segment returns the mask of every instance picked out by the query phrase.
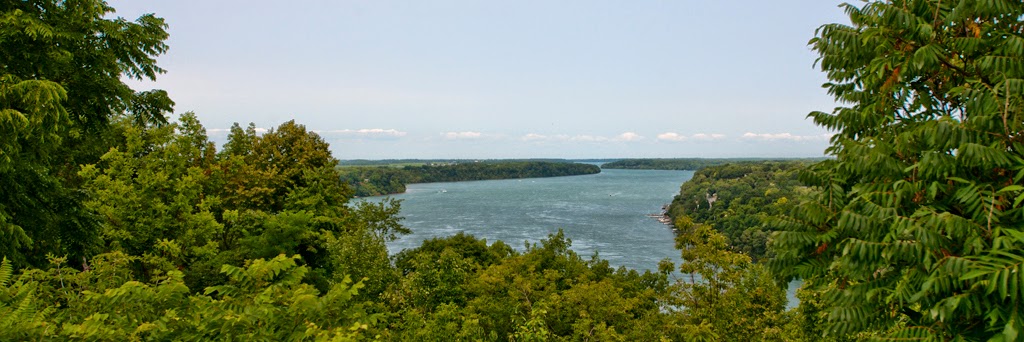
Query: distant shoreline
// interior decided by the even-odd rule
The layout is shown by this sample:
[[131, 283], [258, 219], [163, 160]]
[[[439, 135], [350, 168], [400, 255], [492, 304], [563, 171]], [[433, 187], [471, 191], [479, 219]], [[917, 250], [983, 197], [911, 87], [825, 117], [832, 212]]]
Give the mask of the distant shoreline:
[[516, 161], [496, 162], [492, 161], [452, 162], [412, 165], [403, 160], [401, 166], [383, 165], [353, 167], [355, 166], [339, 167], [340, 178], [353, 188], [355, 197], [369, 197], [404, 193], [408, 184], [488, 180], [539, 178], [596, 174], [601, 173], [601, 168], [596, 165], [563, 161]]
[[[566, 177], [572, 177], [585, 176], [599, 174], [600, 172], [596, 173], [593, 173], [570, 175], [546, 176], [515, 178], [480, 179], [450, 181], [439, 181], [425, 182], [407, 183], [406, 185], [422, 184], [445, 183], [477, 182], [484, 181], [516, 180], [553, 178]], [[379, 197], [393, 195], [404, 194], [408, 191], [403, 191], [401, 192], [389, 193], [385, 194], [366, 196], [354, 196], [354, 198], [362, 198]]]
[[637, 158], [633, 159], [622, 159], [600, 165], [602, 169], [623, 169], [646, 170], [677, 170], [696, 171], [706, 167], [728, 164], [739, 163], [787, 162], [798, 161], [803, 161], [810, 163], [826, 160], [828, 158]]

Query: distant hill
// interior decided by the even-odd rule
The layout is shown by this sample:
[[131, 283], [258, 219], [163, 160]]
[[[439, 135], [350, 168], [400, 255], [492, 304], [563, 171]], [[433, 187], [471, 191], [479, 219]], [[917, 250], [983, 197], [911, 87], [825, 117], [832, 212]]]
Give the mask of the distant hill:
[[757, 261], [770, 256], [766, 245], [770, 235], [775, 228], [769, 225], [771, 218], [788, 212], [813, 190], [798, 182], [798, 173], [812, 163], [808, 160], [791, 160], [787, 161], [746, 161], [705, 167], [695, 173], [692, 178], [683, 184], [667, 210], [672, 222], [684, 226], [695, 224], [707, 224], [727, 237], [735, 250], [746, 253]]
[[420, 183], [531, 178], [582, 175], [600, 173], [600, 168], [594, 165], [561, 161], [556, 162], [548, 161], [449, 161], [401, 160], [394, 163], [362, 166], [340, 166], [339, 170], [342, 180], [350, 185], [355, 191], [355, 195], [360, 197], [392, 194], [405, 192], [407, 184]]
[[385, 166], [398, 167], [428, 165], [449, 165], [471, 163], [493, 163], [516, 162], [531, 162], [535, 161], [546, 162], [558, 162], [567, 163], [572, 161], [564, 159], [550, 158], [532, 158], [528, 159], [392, 159], [372, 160], [362, 159], [340, 160], [338, 165], [343, 167], [362, 166]]
[[806, 161], [810, 162], [822, 160], [825, 158], [667, 158], [663, 159], [655, 158], [640, 158], [636, 159], [624, 159], [604, 164], [601, 167], [605, 169], [635, 169], [658, 170], [699, 170], [706, 167], [732, 163], [747, 162], [757, 162], [774, 161], [778, 162], [793, 161]]

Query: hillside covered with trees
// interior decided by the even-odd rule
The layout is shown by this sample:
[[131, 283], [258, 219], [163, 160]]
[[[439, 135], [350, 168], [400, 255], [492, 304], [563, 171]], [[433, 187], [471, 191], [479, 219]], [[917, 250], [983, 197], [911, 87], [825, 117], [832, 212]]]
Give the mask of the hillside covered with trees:
[[682, 185], [679, 193], [670, 204], [666, 213], [672, 220], [682, 226], [697, 224], [709, 225], [724, 235], [735, 250], [743, 252], [756, 260], [761, 260], [769, 256], [768, 241], [771, 234], [776, 229], [771, 222], [776, 218], [789, 212], [804, 198], [811, 194], [812, 190], [798, 182], [798, 173], [811, 163], [800, 161], [789, 161], [783, 162], [763, 161], [736, 163], [705, 167], [695, 173], [692, 178]]
[[844, 5], [852, 25], [830, 24], [820, 27], [809, 45], [819, 54], [818, 64], [830, 80], [824, 87], [841, 105], [830, 112], [813, 112], [809, 116], [815, 123], [836, 133], [827, 152], [836, 159], [817, 163], [799, 178], [817, 190], [817, 195], [784, 217], [772, 244], [777, 252], [771, 266], [781, 277], [805, 279], [805, 287], [819, 291], [829, 319], [823, 331], [837, 336], [868, 334], [906, 340], [957, 340], [1018, 341], [1024, 338], [1024, 309], [1018, 304], [1024, 301], [1024, 185], [1024, 69], [1024, 3], [1017, 1], [957, 1], [893, 0]]
[[753, 161], [763, 161], [766, 159], [750, 158], [675, 158], [657, 159], [640, 158], [638, 159], [624, 159], [602, 164], [601, 167], [605, 169], [628, 169], [651, 170], [699, 170], [706, 167], [734, 163]]
[[[161, 90], [136, 91], [125, 79], [153, 79], [163, 72], [155, 58], [168, 50], [165, 20], [150, 13], [132, 21], [114, 17], [114, 9], [99, 0], [0, 1], [0, 234], [0, 340], [191, 340], [356, 341], [360, 340], [615, 341], [845, 341], [850, 340], [1021, 341], [1024, 328], [1024, 184], [1024, 3], [1009, 1], [887, 0], [844, 5], [852, 25], [824, 24], [810, 42], [829, 80], [825, 88], [842, 104], [832, 112], [811, 112], [813, 122], [836, 133], [826, 153], [834, 158], [804, 166], [797, 163], [741, 163], [705, 168], [681, 192], [674, 210], [682, 265], [663, 261], [655, 273], [612, 268], [598, 256], [583, 258], [571, 250], [571, 238], [559, 232], [517, 251], [502, 242], [458, 235], [425, 241], [420, 247], [389, 256], [384, 243], [408, 232], [401, 224], [400, 201], [352, 204], [353, 190], [342, 178], [328, 145], [319, 135], [290, 120], [260, 135], [253, 126], [234, 125], [225, 145], [215, 146], [196, 114], [186, 112], [171, 118], [175, 103]], [[787, 312], [781, 282], [803, 279], [800, 307]]]
[[410, 166], [433, 165], [445, 165], [482, 162], [489, 163], [514, 162], [546, 162], [569, 163], [573, 160], [549, 158], [531, 158], [527, 159], [433, 159], [385, 159], [375, 160], [361, 159], [339, 160], [340, 167], [363, 166], [390, 166], [395, 167]]
[[419, 183], [445, 182], [552, 177], [595, 174], [600, 172], [600, 168], [594, 165], [568, 162], [536, 161], [471, 161], [469, 162], [456, 162], [437, 165], [425, 164], [396, 167], [387, 166], [367, 167], [344, 167], [339, 169], [343, 180], [353, 188], [356, 196], [362, 197], [400, 193], [404, 192], [407, 184]]

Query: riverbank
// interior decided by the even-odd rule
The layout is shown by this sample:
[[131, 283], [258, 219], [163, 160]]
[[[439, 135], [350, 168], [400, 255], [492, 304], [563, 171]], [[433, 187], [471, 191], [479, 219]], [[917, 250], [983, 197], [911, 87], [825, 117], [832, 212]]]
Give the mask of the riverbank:
[[676, 229], [668, 212], [670, 204], [663, 205], [659, 214], [648, 214], [645, 216], [656, 219], [658, 222], [663, 224], [672, 228], [673, 232], [676, 232]]
[[405, 193], [407, 184], [413, 184], [486, 180], [541, 178], [595, 174], [600, 173], [601, 169], [597, 165], [590, 164], [566, 162], [532, 161], [475, 161], [453, 164], [427, 165], [410, 165], [399, 167], [384, 166], [370, 167], [346, 167], [338, 169], [342, 179], [352, 187], [357, 197], [365, 197]]

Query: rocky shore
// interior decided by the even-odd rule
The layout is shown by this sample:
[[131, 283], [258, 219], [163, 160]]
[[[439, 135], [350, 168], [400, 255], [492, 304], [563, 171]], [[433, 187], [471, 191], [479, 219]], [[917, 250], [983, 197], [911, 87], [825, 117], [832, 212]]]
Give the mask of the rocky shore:
[[675, 231], [675, 227], [673, 225], [672, 220], [668, 214], [668, 209], [669, 205], [667, 204], [662, 206], [660, 214], [647, 214], [646, 216], [657, 219], [661, 223], [673, 228], [673, 231]]

